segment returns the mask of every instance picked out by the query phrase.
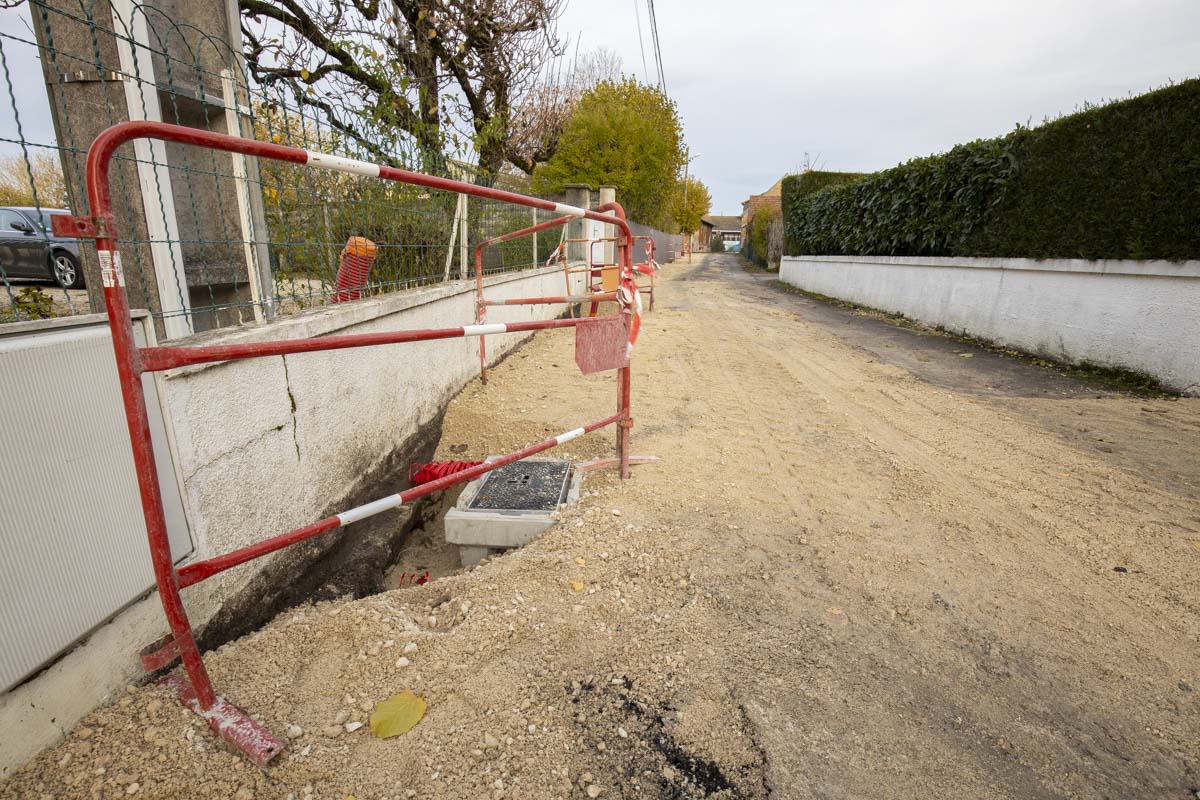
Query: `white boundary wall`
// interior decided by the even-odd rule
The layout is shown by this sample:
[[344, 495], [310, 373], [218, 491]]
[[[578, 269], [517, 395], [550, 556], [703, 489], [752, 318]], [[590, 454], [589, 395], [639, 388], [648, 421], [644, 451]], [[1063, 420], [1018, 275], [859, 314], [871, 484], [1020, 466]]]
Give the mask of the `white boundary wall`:
[[801, 289], [888, 312], [1063, 361], [1123, 368], [1153, 376], [1169, 389], [1200, 396], [1200, 262], [1048, 260], [972, 258], [801, 256], [782, 258], [779, 279]]
[[[185, 511], [195, 549], [188, 561], [219, 554], [317, 520], [353, 488], [395, 448], [436, 418], [450, 398], [479, 374], [478, 337], [472, 337], [270, 357], [182, 368], [157, 376], [160, 399], [169, 430], [172, 454], [182, 483]], [[0, 779], [72, 728], [81, 717], [142, 675], [136, 651], [168, 632], [156, 592], [134, 601], [46, 670], [0, 697]], [[262, 326], [213, 331], [171, 343], [180, 345], [215, 344], [326, 335], [459, 326], [475, 322], [474, 283], [461, 281], [312, 310]], [[194, 626], [199, 628], [272, 557], [248, 563], [184, 591], [184, 599]], [[565, 289], [562, 270], [554, 266], [485, 278], [488, 299], [560, 295]], [[489, 306], [488, 323], [550, 318], [566, 311], [566, 306]], [[532, 334], [500, 334], [486, 337], [489, 361], [494, 362]], [[570, 330], [548, 334], [573, 336]]]

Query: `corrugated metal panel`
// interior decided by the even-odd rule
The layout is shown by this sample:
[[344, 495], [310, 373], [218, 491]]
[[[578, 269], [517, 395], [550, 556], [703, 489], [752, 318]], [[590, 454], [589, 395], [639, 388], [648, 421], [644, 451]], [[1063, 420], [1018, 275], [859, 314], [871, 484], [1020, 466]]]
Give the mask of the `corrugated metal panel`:
[[[6, 691], [148, 589], [154, 584], [109, 329], [94, 322], [0, 336], [0, 687]], [[145, 383], [172, 543], [177, 559], [192, 549], [151, 377]]]

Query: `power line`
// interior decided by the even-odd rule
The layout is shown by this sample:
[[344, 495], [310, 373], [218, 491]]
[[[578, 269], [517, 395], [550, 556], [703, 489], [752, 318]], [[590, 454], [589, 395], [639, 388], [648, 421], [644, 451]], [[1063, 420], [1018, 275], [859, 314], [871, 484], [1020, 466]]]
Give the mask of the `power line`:
[[658, 73], [659, 86], [665, 93], [666, 89], [665, 75], [663, 71], [662, 58], [655, 12], [653, 0], [646, 0], [648, 9], [653, 47]]
[[642, 32], [642, 28], [640, 22], [640, 10], [638, 0], [633, 0], [635, 8], [635, 19], [637, 24], [637, 28], [643, 66], [643, 75], [648, 78], [650, 73], [647, 64]]

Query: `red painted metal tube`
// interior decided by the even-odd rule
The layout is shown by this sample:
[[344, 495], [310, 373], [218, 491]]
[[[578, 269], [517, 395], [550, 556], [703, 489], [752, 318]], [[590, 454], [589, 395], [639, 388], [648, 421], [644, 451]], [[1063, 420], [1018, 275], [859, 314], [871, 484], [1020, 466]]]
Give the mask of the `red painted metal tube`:
[[[142, 367], [139, 349], [135, 343], [119, 253], [112, 238], [96, 238], [96, 247], [102, 270], [103, 290], [143, 512], [152, 564], [160, 597], [172, 636], [200, 709], [206, 711], [215, 705], [216, 696], [197, 645], [183, 604], [168, 537], [145, 400], [139, 376]], [[89, 207], [95, 217], [112, 218], [112, 207], [108, 173], [112, 153], [123, 140], [110, 128], [98, 137], [89, 150], [86, 168]], [[256, 142], [244, 152], [296, 161], [291, 153], [275, 153], [275, 145]], [[143, 134], [144, 129], [136, 126], [123, 131], [132, 138]]]
[[485, 306], [555, 304], [616, 301], [618, 296], [616, 292], [608, 292], [606, 293], [595, 293], [584, 295], [549, 296], [541, 297], [517, 298], [502, 300], [484, 301]]
[[[147, 347], [140, 350], [142, 357], [141, 372], [159, 371], [204, 363], [307, 352], [453, 338], [476, 335], [533, 331], [545, 329], [571, 327], [588, 323], [588, 320], [562, 319], [506, 323], [498, 323], [494, 326], [462, 326], [453, 328], [401, 331], [366, 334], [353, 334], [294, 340], [278, 340], [238, 344], [192, 347]], [[489, 328], [485, 331], [478, 331], [482, 327]]]
[[[187, 587], [228, 569], [288, 546], [340, 528], [349, 523], [343, 521], [342, 517], [359, 509], [353, 509], [342, 514], [329, 517], [292, 531], [235, 551], [187, 565], [179, 571], [180, 587]], [[622, 420], [622, 415], [618, 413], [575, 430], [543, 441], [497, 459], [429, 482], [376, 502], [381, 511], [397, 507], [453, 485], [471, 480], [490, 471], [549, 449], [578, 436]], [[362, 518], [368, 514], [361, 514], [354, 518]]]
[[[620, 369], [618, 373], [618, 410], [622, 420], [618, 423], [617, 444], [619, 464], [619, 477], [623, 480], [629, 478], [630, 433], [633, 423], [631, 408], [631, 369], [627, 366]], [[637, 287], [633, 277], [632, 267], [633, 261], [632, 254], [633, 240], [631, 232], [625, 220], [626, 216], [622, 206], [614, 201], [597, 207], [596, 212], [601, 213], [612, 210], [622, 223], [626, 234], [623, 240], [618, 243], [620, 268], [620, 288], [626, 296], [621, 300], [622, 308], [621, 313], [633, 315], [632, 300], [637, 294]], [[636, 338], [638, 316], [633, 316], [629, 346], [632, 350]]]
[[516, 230], [481, 242], [477, 245], [477, 252], [486, 247], [524, 237], [555, 227], [564, 225], [577, 217], [571, 216], [565, 216], [556, 218], [521, 229]]
[[[109, 161], [119, 145], [138, 138], [153, 138], [301, 164], [357, 172], [356, 168], [346, 169], [327, 157], [313, 157], [307, 150], [165, 123], [144, 121], [130, 121], [116, 124], [102, 131], [93, 142], [88, 153], [86, 172], [89, 187], [95, 184], [103, 201], [90, 207], [94, 216], [112, 215], [108, 184]], [[555, 202], [457, 180], [433, 176], [393, 167], [341, 159], [354, 167], [361, 166], [378, 170], [378, 177], [389, 180], [550, 211], [562, 211], [566, 207]], [[615, 219], [596, 210], [580, 209], [583, 217], [615, 225], [623, 230], [626, 236], [633, 236], [623, 214]]]

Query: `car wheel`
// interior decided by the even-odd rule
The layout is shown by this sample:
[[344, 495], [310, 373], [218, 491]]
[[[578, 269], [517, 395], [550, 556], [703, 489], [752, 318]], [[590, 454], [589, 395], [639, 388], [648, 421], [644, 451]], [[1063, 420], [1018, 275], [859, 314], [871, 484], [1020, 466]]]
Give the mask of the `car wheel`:
[[70, 251], [60, 250], [53, 252], [51, 256], [53, 277], [61, 286], [67, 289], [79, 289], [84, 288], [84, 276], [77, 259]]

